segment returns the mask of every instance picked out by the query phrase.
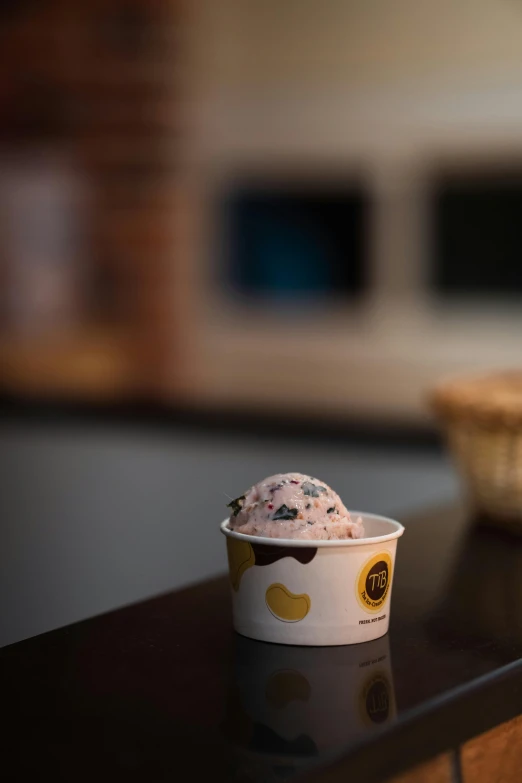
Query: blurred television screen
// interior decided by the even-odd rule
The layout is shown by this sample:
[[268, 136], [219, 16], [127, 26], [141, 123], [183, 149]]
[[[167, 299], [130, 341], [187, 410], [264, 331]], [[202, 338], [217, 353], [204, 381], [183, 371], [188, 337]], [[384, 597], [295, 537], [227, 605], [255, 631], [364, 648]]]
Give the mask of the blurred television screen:
[[262, 187], [239, 187], [225, 202], [225, 251], [224, 278], [234, 290], [246, 295], [282, 301], [323, 298], [353, 297], [363, 294], [367, 283], [367, 248], [365, 244], [365, 211], [364, 194], [348, 186], [344, 188], [333, 185], [328, 189], [321, 188], [320, 184], [312, 182], [309, 188], [302, 184], [294, 189]]
[[477, 296], [487, 299], [520, 297], [522, 293], [522, 185], [522, 173], [515, 170], [503, 175], [499, 172], [488, 175], [479, 170], [467, 176], [463, 173], [443, 180], [437, 185], [434, 199], [433, 278], [435, 289], [440, 295], [467, 297]]

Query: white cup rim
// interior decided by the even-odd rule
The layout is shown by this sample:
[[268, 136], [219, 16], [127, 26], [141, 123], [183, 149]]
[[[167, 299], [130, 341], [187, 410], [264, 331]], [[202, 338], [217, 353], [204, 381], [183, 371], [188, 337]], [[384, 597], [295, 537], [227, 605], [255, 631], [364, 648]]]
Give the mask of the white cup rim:
[[405, 527], [396, 520], [380, 515], [365, 512], [349, 510], [350, 516], [354, 518], [361, 517], [364, 523], [365, 519], [372, 519], [387, 523], [390, 527], [390, 532], [379, 536], [373, 536], [356, 539], [327, 540], [274, 538], [248, 535], [228, 528], [229, 517], [225, 519], [220, 525], [221, 532], [228, 537], [256, 544], [281, 547], [314, 548], [351, 547], [377, 544], [399, 538], [404, 533]]

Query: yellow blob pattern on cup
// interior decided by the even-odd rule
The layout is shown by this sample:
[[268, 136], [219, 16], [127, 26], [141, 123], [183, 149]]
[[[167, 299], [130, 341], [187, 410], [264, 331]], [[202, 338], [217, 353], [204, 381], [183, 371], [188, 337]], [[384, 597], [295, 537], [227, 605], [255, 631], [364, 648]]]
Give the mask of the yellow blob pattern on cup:
[[255, 557], [254, 552], [249, 542], [243, 542], [233, 538], [227, 538], [227, 550], [229, 566], [229, 573], [232, 586], [235, 592], [239, 590], [241, 578], [246, 571], [255, 564]]
[[267, 606], [272, 614], [278, 619], [287, 622], [297, 622], [303, 620], [309, 612], [311, 605], [310, 597], [306, 594], [294, 594], [284, 585], [280, 583], [274, 583], [268, 587], [265, 597]]

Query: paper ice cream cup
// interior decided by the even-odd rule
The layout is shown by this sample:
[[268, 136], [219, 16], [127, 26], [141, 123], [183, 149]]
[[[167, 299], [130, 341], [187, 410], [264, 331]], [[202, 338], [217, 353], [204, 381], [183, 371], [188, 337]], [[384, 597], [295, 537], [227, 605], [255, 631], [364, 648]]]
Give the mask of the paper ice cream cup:
[[355, 644], [376, 639], [387, 633], [390, 619], [390, 606], [397, 542], [405, 528], [398, 522], [381, 516], [351, 511], [352, 517], [362, 516], [366, 535], [363, 539], [327, 540], [274, 539], [247, 535], [231, 530], [226, 519], [220, 527], [226, 537], [232, 600], [234, 626], [237, 632], [253, 639], [281, 644], [321, 646]]

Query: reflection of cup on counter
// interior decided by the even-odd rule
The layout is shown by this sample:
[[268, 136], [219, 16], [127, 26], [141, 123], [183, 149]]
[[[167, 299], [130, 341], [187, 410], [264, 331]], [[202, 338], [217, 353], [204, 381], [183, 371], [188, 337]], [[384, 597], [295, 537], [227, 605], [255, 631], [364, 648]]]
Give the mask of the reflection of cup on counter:
[[272, 769], [299, 768], [319, 758], [322, 753], [341, 749], [390, 724], [395, 719], [396, 711], [388, 636], [355, 647], [305, 647], [273, 645], [237, 636], [234, 663], [228, 692], [227, 713], [224, 729], [228, 740], [234, 748], [236, 758], [248, 767], [247, 758], [255, 756], [257, 766], [261, 759]]

